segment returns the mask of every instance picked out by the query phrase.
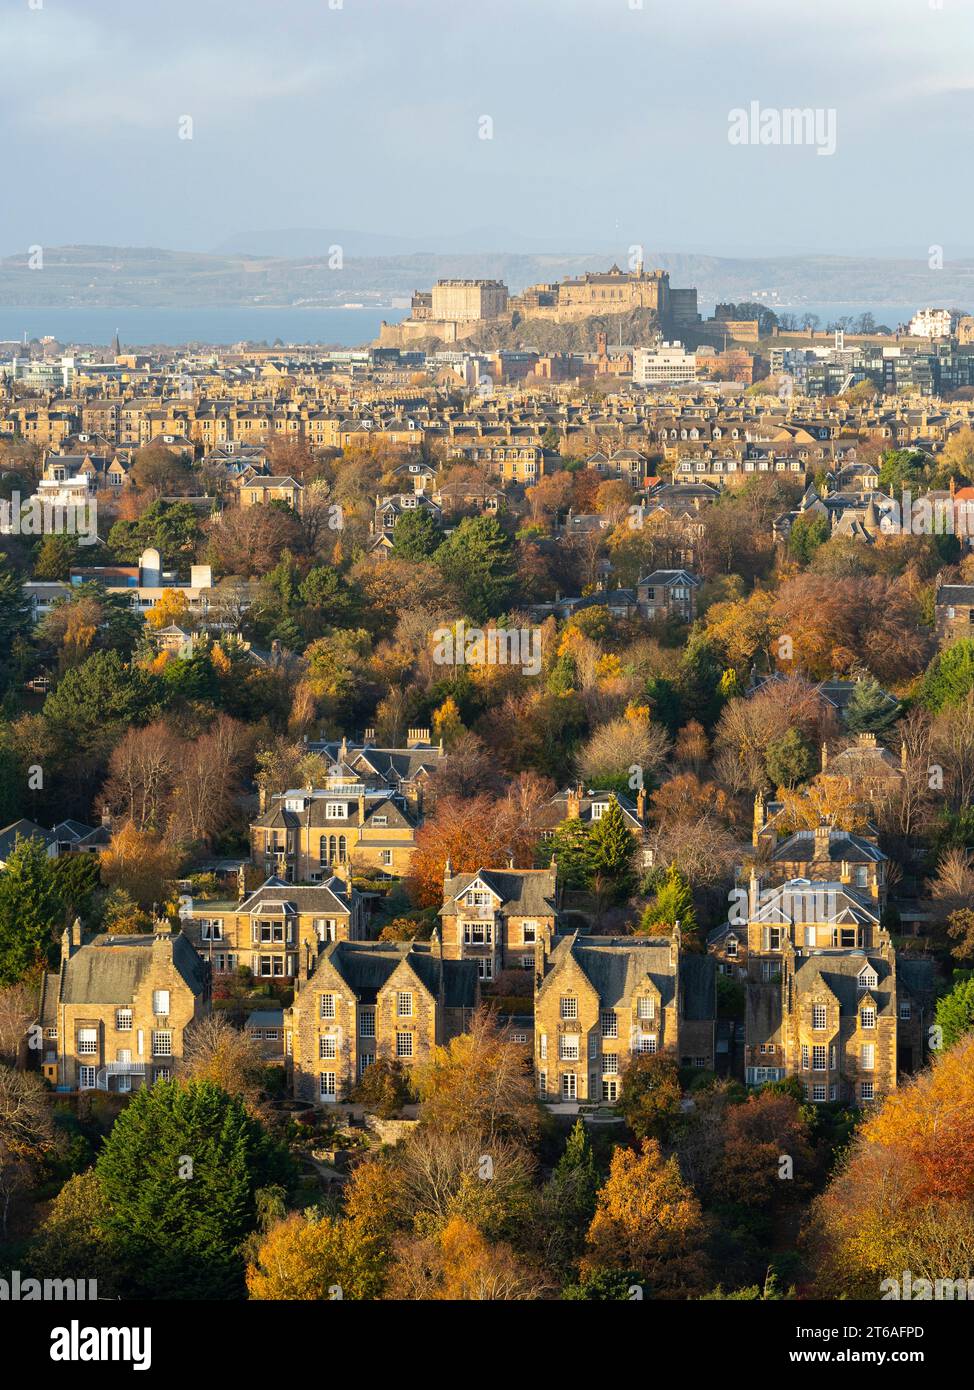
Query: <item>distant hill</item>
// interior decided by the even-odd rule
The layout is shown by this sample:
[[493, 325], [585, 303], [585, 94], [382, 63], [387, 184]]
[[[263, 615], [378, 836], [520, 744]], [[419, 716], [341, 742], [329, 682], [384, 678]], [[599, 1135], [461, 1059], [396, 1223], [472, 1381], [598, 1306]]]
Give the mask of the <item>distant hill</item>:
[[[385, 307], [442, 277], [502, 278], [514, 293], [533, 283], [626, 263], [624, 250], [560, 251], [395, 251], [390, 248], [401, 240], [354, 233], [299, 231], [253, 235], [279, 246], [279, 238], [311, 239], [305, 252], [284, 257], [254, 250], [199, 253], [150, 248], [75, 246], [45, 248], [43, 272], [28, 268], [26, 252], [0, 260], [0, 306], [7, 307], [334, 307], [350, 301]], [[942, 306], [974, 309], [974, 260], [954, 261], [933, 272], [923, 260], [816, 256], [744, 259], [645, 250], [645, 265], [667, 269], [675, 286], [697, 286], [702, 307], [721, 301], [750, 301], [757, 293], [774, 291], [784, 307], [836, 304]], [[343, 268], [329, 268], [328, 246], [343, 246]], [[334, 239], [320, 246], [317, 237]]]

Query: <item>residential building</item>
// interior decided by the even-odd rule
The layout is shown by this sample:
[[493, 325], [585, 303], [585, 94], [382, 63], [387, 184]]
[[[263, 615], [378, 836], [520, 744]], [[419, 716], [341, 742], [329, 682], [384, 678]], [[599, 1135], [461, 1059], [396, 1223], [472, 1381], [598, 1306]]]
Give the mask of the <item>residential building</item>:
[[212, 967], [214, 975], [231, 974], [241, 968], [248, 968], [255, 978], [282, 981], [293, 979], [310, 956], [312, 960], [328, 942], [363, 939], [367, 932], [363, 899], [351, 884], [336, 874], [315, 885], [297, 885], [273, 876], [252, 893], [243, 892], [238, 901], [204, 900], [189, 903], [184, 930]]
[[408, 1071], [430, 1059], [433, 1048], [466, 1031], [479, 1001], [478, 973], [474, 961], [446, 959], [435, 936], [431, 943], [336, 941], [325, 948], [310, 971], [296, 980], [294, 1002], [284, 1015], [291, 1084], [295, 1098], [321, 1104], [345, 1102], [368, 1066], [381, 1057], [398, 1063]]
[[47, 1080], [59, 1091], [101, 1090], [124, 1093], [160, 1079], [169, 1079], [182, 1058], [187, 1030], [209, 1010], [209, 970], [187, 935], [172, 932], [167, 922], [157, 921], [152, 933], [128, 936], [99, 935], [85, 944], [78, 921], [63, 933], [60, 971], [43, 975], [38, 1020], [43, 1035], [42, 1070]]
[[486, 869], [454, 875], [449, 859], [444, 870], [443, 906], [440, 910], [443, 954], [447, 960], [473, 960], [481, 980], [490, 981], [505, 969], [533, 969], [537, 951], [549, 953], [557, 927], [560, 903], [560, 890], [555, 865], [548, 869]]
[[713, 1070], [715, 1063], [716, 986], [714, 961], [710, 956], [682, 953], [678, 928], [670, 938], [637, 937], [613, 938], [574, 934], [559, 937], [547, 958], [539, 948], [535, 991], [534, 1060], [539, 1096], [550, 1104], [613, 1103], [620, 1098], [625, 1068], [633, 1055], [667, 1053], [682, 1066]]

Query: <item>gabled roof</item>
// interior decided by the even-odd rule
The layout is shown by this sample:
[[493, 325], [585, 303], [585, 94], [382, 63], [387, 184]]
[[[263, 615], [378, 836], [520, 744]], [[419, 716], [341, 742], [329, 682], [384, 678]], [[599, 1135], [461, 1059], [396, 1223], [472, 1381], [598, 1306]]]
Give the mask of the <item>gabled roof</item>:
[[297, 885], [283, 882], [280, 878], [272, 877], [237, 906], [235, 910], [242, 914], [246, 913], [255, 914], [277, 910], [301, 913], [329, 913], [350, 911], [355, 892], [341, 879], [334, 877], [320, 884], [308, 885]]
[[[146, 934], [131, 936], [100, 935], [76, 950], [61, 967], [58, 1001], [64, 1004], [130, 1004], [152, 962], [154, 935]], [[196, 995], [202, 994], [205, 986], [206, 966], [186, 936], [179, 934], [172, 937], [173, 964], [186, 985]]]
[[53, 833], [26, 819], [21, 819], [0, 830], [0, 863], [5, 862], [13, 852], [19, 839], [34, 839], [39, 841], [46, 847], [51, 845], [55, 838]]
[[862, 924], [879, 922], [879, 916], [849, 886], [833, 881], [796, 878], [763, 891], [760, 903], [751, 916], [752, 921], [771, 925], [796, 922], [834, 924], [840, 921]]
[[557, 878], [555, 869], [506, 870], [482, 869], [474, 873], [463, 873], [444, 880], [444, 904], [439, 915], [451, 914], [455, 903], [477, 880], [481, 880], [488, 889], [496, 894], [501, 904], [501, 913], [505, 916], [549, 915], [556, 912]]
[[406, 963], [434, 999], [438, 999], [442, 982], [445, 1007], [472, 1008], [476, 1005], [479, 975], [477, 962], [473, 960], [444, 961], [432, 943], [410, 942], [337, 942], [328, 946], [319, 958], [311, 979], [320, 987], [322, 982], [316, 978], [324, 963], [328, 961], [361, 1002], [374, 1003], [379, 992], [402, 963]]

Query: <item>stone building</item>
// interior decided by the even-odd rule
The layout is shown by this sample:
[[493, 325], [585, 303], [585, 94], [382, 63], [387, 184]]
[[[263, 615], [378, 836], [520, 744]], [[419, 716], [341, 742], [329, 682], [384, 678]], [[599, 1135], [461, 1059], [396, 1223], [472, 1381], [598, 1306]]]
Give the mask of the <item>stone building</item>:
[[433, 320], [463, 322], [496, 318], [506, 313], [508, 306], [508, 289], [504, 283], [496, 280], [482, 279], [465, 280], [448, 279], [435, 282], [431, 293], [430, 316]]
[[479, 999], [478, 971], [474, 961], [446, 959], [435, 936], [432, 942], [334, 942], [297, 979], [293, 1006], [283, 1015], [291, 1083], [295, 1098], [323, 1104], [345, 1101], [368, 1066], [379, 1058], [389, 1058], [409, 1069], [429, 1059], [433, 1048], [466, 1031]]
[[713, 1069], [715, 1062], [715, 971], [712, 957], [682, 953], [678, 930], [669, 938], [564, 936], [557, 939], [548, 956], [538, 947], [535, 999], [535, 1069], [540, 1097], [552, 1103], [613, 1102], [619, 1098], [626, 1063], [635, 1053], [670, 1053], [682, 1066]]
[[701, 581], [686, 570], [658, 570], [638, 580], [637, 593], [640, 612], [648, 619], [672, 616], [691, 624], [695, 616], [696, 591]]
[[85, 944], [78, 921], [63, 933], [60, 971], [42, 976], [38, 1021], [43, 1033], [42, 1072], [57, 1091], [98, 1090], [125, 1093], [160, 1079], [169, 1079], [182, 1056], [186, 1029], [209, 1010], [209, 971], [187, 935], [172, 933], [167, 922], [157, 922], [153, 933], [128, 936], [99, 935]]
[[200, 952], [210, 961], [214, 975], [230, 974], [245, 966], [259, 979], [290, 980], [298, 973], [299, 960], [310, 952], [313, 957], [329, 942], [363, 939], [367, 931], [362, 896], [343, 878], [336, 875], [315, 885], [297, 885], [272, 877], [251, 894], [244, 893], [237, 902], [202, 900], [194, 905], [185, 929]]
[[407, 873], [415, 843], [417, 820], [401, 795], [357, 780], [357, 774], [336, 768], [326, 788], [307, 787], [289, 790], [272, 798], [271, 805], [251, 824], [251, 858], [262, 870], [294, 883], [317, 883], [331, 876], [337, 867], [351, 865], [355, 870], [399, 876]]
[[942, 584], [937, 588], [935, 601], [936, 627], [939, 643], [942, 648], [961, 638], [971, 638], [974, 634], [974, 585], [960, 584]]
[[812, 829], [799, 829], [779, 839], [774, 818], [762, 826], [758, 821], [763, 817], [766, 804], [759, 793], [755, 800], [754, 845], [762, 848], [766, 856], [762, 865], [762, 876], [769, 885], [798, 879], [815, 880], [835, 880], [865, 896], [882, 911], [886, 904], [887, 890], [888, 858], [878, 845], [878, 834], [873, 826], [857, 833], [823, 824]]
[[[880, 1099], [896, 1087], [898, 1076], [918, 1068], [925, 1056], [926, 1032], [932, 1016], [934, 981], [932, 962], [898, 960], [888, 932], [880, 925], [877, 905], [846, 885], [835, 881], [795, 879], [761, 893], [753, 877], [747, 910], [745, 1076], [749, 1085], [799, 1076], [811, 1102], [862, 1105]], [[727, 929], [720, 929], [711, 942], [718, 951], [726, 944]]]
[[440, 913], [444, 957], [449, 960], [470, 960], [476, 964], [480, 980], [491, 981], [504, 969], [533, 969], [537, 950], [548, 955], [557, 927], [561, 891], [554, 865], [548, 869], [486, 869], [454, 875], [449, 859], [445, 865], [443, 904]]

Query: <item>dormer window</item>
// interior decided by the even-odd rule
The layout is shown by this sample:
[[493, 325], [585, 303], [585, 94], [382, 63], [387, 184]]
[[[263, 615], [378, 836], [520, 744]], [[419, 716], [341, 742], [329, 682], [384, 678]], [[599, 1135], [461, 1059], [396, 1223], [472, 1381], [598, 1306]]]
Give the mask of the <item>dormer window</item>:
[[302, 798], [288, 798], [285, 803], [285, 809], [289, 811], [301, 813], [305, 810], [306, 801]]
[[325, 810], [325, 819], [348, 819], [348, 808], [346, 803], [342, 802], [327, 802]]
[[600, 803], [593, 803], [591, 807], [591, 816], [593, 820], [600, 820], [607, 809], [607, 803], [598, 802]]
[[878, 977], [875, 971], [869, 968], [865, 968], [860, 974], [858, 978], [858, 985], [861, 992], [875, 989], [878, 984]]

